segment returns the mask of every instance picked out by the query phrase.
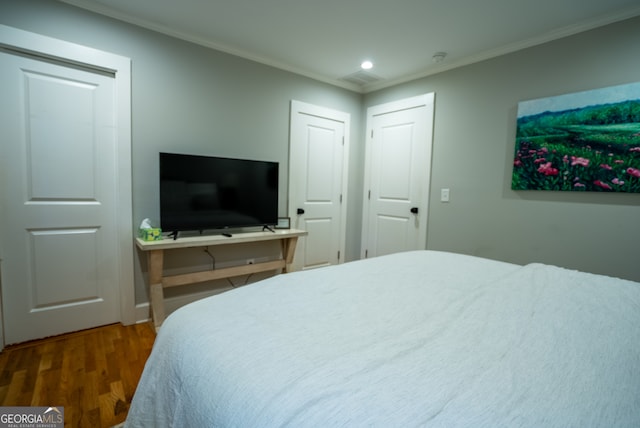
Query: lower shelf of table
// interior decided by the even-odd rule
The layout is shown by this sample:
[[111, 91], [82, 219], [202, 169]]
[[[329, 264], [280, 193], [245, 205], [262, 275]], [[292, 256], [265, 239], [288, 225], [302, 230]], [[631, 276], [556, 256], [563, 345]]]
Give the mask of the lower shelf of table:
[[228, 267], [207, 271], [198, 272], [169, 276], [162, 277], [162, 286], [166, 288], [196, 283], [256, 273], [282, 269], [286, 269], [286, 261], [283, 259], [276, 260], [245, 265]]

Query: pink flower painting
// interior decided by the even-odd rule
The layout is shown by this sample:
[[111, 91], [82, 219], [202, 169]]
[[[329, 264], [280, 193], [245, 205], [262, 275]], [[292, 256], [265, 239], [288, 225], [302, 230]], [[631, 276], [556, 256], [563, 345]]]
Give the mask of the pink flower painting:
[[579, 93], [520, 102], [518, 106], [515, 153], [512, 168], [512, 190], [540, 190], [586, 192], [615, 192], [640, 193], [640, 82]]

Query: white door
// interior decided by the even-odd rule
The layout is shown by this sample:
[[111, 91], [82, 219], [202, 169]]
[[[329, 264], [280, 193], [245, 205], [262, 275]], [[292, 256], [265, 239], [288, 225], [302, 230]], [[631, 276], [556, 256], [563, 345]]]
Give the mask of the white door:
[[427, 221], [434, 105], [433, 93], [421, 96], [369, 108], [367, 114], [367, 139], [365, 169], [365, 192], [362, 239], [362, 258], [371, 257], [398, 252], [426, 248]]
[[117, 222], [117, 166], [115, 88], [113, 75], [83, 70], [79, 68], [0, 52], [0, 127], [2, 134], [0, 145], [0, 202], [3, 210], [0, 228], [0, 248], [2, 260], [2, 296], [5, 342], [9, 344], [121, 321], [119, 286], [119, 234]]
[[307, 269], [340, 263], [344, 260], [346, 207], [346, 182], [348, 158], [348, 135], [350, 116], [345, 113], [292, 100], [291, 116], [289, 190], [289, 211], [292, 227], [308, 231], [308, 236], [299, 239], [293, 264], [293, 270]]

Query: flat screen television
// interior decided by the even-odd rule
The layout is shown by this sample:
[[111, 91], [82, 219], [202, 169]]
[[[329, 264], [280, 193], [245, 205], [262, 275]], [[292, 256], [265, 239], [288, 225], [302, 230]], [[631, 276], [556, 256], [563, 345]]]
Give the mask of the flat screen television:
[[160, 219], [162, 231], [171, 232], [176, 236], [179, 231], [198, 231], [259, 226], [272, 226], [277, 224], [278, 214], [278, 190], [279, 164], [275, 162], [160, 152], [159, 156], [160, 184]]

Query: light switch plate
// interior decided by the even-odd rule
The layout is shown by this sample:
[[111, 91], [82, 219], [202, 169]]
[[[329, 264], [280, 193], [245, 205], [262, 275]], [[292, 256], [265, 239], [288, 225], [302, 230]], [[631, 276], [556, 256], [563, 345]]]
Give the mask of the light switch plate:
[[449, 202], [450, 198], [450, 189], [446, 188], [442, 188], [441, 191], [441, 199], [440, 197], [441, 202]]

